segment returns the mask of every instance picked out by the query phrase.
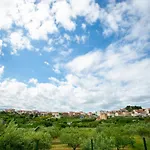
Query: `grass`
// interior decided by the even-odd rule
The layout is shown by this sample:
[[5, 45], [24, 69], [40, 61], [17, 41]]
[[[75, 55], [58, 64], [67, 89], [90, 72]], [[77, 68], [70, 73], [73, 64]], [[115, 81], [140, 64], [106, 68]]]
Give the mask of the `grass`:
[[[62, 144], [58, 138], [53, 140], [51, 150], [71, 150], [73, 149], [66, 144]], [[136, 144], [135, 142], [134, 148], [128, 147], [127, 147], [123, 150], [144, 150], [143, 140], [142, 137], [139, 136], [135, 136]], [[146, 137], [147, 149], [150, 150], [150, 138]], [[77, 148], [77, 150], [82, 150], [79, 148]]]
[[[133, 148], [129, 148], [129, 150], [142, 150], [143, 149], [144, 150], [143, 138], [139, 136], [135, 136], [136, 144], [135, 142], [135, 147]], [[147, 149], [150, 150], [150, 138], [146, 137]]]
[[[66, 144], [62, 144], [59, 139], [55, 139], [52, 141], [52, 145], [51, 150], [71, 150], [73, 149]], [[79, 148], [77, 148], [77, 150], [82, 150]]]

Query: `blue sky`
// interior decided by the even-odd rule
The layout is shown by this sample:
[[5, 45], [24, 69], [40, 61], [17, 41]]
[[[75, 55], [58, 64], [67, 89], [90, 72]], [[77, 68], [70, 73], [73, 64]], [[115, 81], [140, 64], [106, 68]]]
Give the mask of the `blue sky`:
[[2, 0], [0, 3], [0, 92], [0, 108], [33, 109], [44, 111], [81, 111], [94, 111], [104, 109], [109, 110], [116, 109], [130, 105], [140, 105], [144, 107], [150, 106], [150, 60], [149, 56], [150, 36], [150, 4], [149, 0], [82, 0], [25, 0], [27, 1], [19, 0]]

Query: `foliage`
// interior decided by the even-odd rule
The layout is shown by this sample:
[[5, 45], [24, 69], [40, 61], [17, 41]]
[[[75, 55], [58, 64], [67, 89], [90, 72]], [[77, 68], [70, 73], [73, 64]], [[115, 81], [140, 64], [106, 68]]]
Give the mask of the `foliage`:
[[0, 139], [0, 146], [1, 150], [12, 150], [16, 149], [20, 150], [23, 149], [23, 138], [20, 131], [14, 123], [15, 122], [10, 122], [8, 126], [3, 130], [5, 131], [1, 134]]
[[7, 128], [6, 126], [0, 136], [0, 146], [1, 150], [26, 150], [33, 149], [35, 146], [37, 140], [39, 144], [38, 144], [40, 149], [43, 150], [49, 149], [50, 147], [51, 142], [51, 138], [50, 134], [49, 134], [45, 132], [40, 132], [42, 131], [35, 132], [34, 130], [30, 129], [26, 129], [18, 128], [16, 124], [12, 121], [8, 124]]
[[124, 108], [130, 112], [133, 110], [139, 109], [143, 109], [142, 108], [141, 106], [127, 106]]
[[73, 149], [74, 150], [81, 145], [82, 142], [84, 138], [84, 134], [81, 132], [80, 131], [78, 128], [65, 128], [67, 129], [63, 129], [60, 136], [60, 141], [61, 139], [62, 143], [68, 144], [69, 147], [70, 145]]
[[44, 131], [49, 133], [50, 134], [52, 138], [58, 138], [60, 135], [60, 129], [57, 127], [46, 127], [48, 128], [43, 128]]
[[137, 130], [138, 134], [143, 137], [146, 136], [150, 137], [150, 128], [143, 127], [139, 127]]
[[[119, 149], [124, 149], [128, 148], [136, 150], [140, 150], [143, 148], [143, 144], [142, 137], [146, 137], [147, 144], [149, 150], [150, 146], [149, 144], [150, 142], [150, 117], [118, 117], [110, 118], [107, 120], [96, 121], [95, 118], [89, 118], [69, 117], [59, 118], [61, 119], [52, 118], [49, 115], [45, 116], [38, 116], [25, 114], [21, 115], [14, 113], [10, 113], [0, 112], [0, 150], [15, 150], [13, 149], [22, 150], [30, 150], [34, 149], [37, 143], [39, 148], [45, 150], [50, 148], [52, 140], [56, 138], [61, 140], [61, 142], [67, 144], [71, 147], [75, 149], [78, 147], [84, 150], [91, 150], [91, 138], [93, 138], [94, 148], [96, 150], [102, 149], [100, 150], [114, 149], [118, 148]], [[38, 125], [39, 129], [35, 133], [35, 129]]]

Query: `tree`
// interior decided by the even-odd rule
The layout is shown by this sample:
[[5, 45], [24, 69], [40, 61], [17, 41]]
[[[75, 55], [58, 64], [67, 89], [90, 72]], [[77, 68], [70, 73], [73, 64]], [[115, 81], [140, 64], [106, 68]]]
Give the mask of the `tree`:
[[138, 134], [143, 137], [144, 136], [150, 136], [150, 132], [149, 128], [146, 128], [146, 125], [145, 127], [141, 127], [137, 129]]
[[[96, 150], [112, 150], [114, 147], [114, 139], [112, 137], [108, 136], [101, 132], [101, 133], [96, 134], [95, 138], [94, 136], [93, 139], [93, 149]], [[92, 146], [91, 143], [91, 139], [87, 139], [87, 141], [86, 139], [82, 145], [82, 149], [85, 150], [91, 150]]]
[[108, 136], [103, 133], [99, 134], [96, 136], [94, 147], [95, 150], [112, 150], [114, 147], [114, 141], [112, 137]]
[[38, 131], [36, 132], [32, 129], [28, 129], [18, 128], [17, 124], [15, 124], [12, 120], [8, 125], [7, 127], [3, 128], [4, 129], [3, 132], [0, 133], [0, 150], [27, 150], [34, 149], [36, 144], [36, 141], [38, 141], [38, 146], [40, 150], [42, 150], [49, 149], [50, 147], [51, 141], [51, 137], [49, 133], [48, 132]]
[[135, 109], [142, 109], [142, 107], [140, 106], [127, 106], [124, 108], [130, 112]]
[[51, 145], [51, 137], [49, 133], [48, 132], [38, 131], [36, 132], [33, 130], [26, 129], [29, 130], [25, 132], [23, 136], [24, 136], [25, 146], [25, 147], [27, 150], [30, 149], [36, 148], [35, 147], [38, 142], [38, 148], [41, 150], [49, 149]]
[[0, 139], [0, 149], [3, 150], [15, 150], [13, 149], [22, 150], [23, 148], [23, 138], [19, 129], [18, 129], [16, 124], [15, 124], [12, 120], [6, 128], [5, 128], [3, 133], [1, 134]]
[[133, 148], [134, 146], [135, 141], [134, 138], [130, 137], [126, 135], [127, 136], [123, 135], [125, 136], [121, 135], [116, 135], [115, 140], [115, 145], [117, 149], [118, 150], [120, 150], [120, 148], [124, 148], [129, 145], [131, 145]]
[[50, 128], [46, 128], [46, 130], [49, 134], [50, 132], [50, 134], [52, 138], [56, 138], [60, 136], [60, 131], [58, 127], [48, 127]]
[[84, 138], [84, 134], [77, 128], [66, 128], [64, 129], [63, 129], [60, 136], [60, 141], [61, 139], [62, 143], [68, 144], [68, 146], [70, 146], [74, 149], [72, 150], [76, 150], [76, 148], [80, 146]]

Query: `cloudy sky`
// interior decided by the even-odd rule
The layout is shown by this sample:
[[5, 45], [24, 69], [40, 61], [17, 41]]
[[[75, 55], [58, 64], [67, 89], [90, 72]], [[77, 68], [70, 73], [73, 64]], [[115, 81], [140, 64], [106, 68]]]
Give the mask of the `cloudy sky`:
[[86, 111], [107, 110], [118, 109], [130, 105], [140, 105], [144, 107], [150, 107], [150, 0], [0, 0], [0, 109], [10, 108], [31, 110], [50, 111]]

